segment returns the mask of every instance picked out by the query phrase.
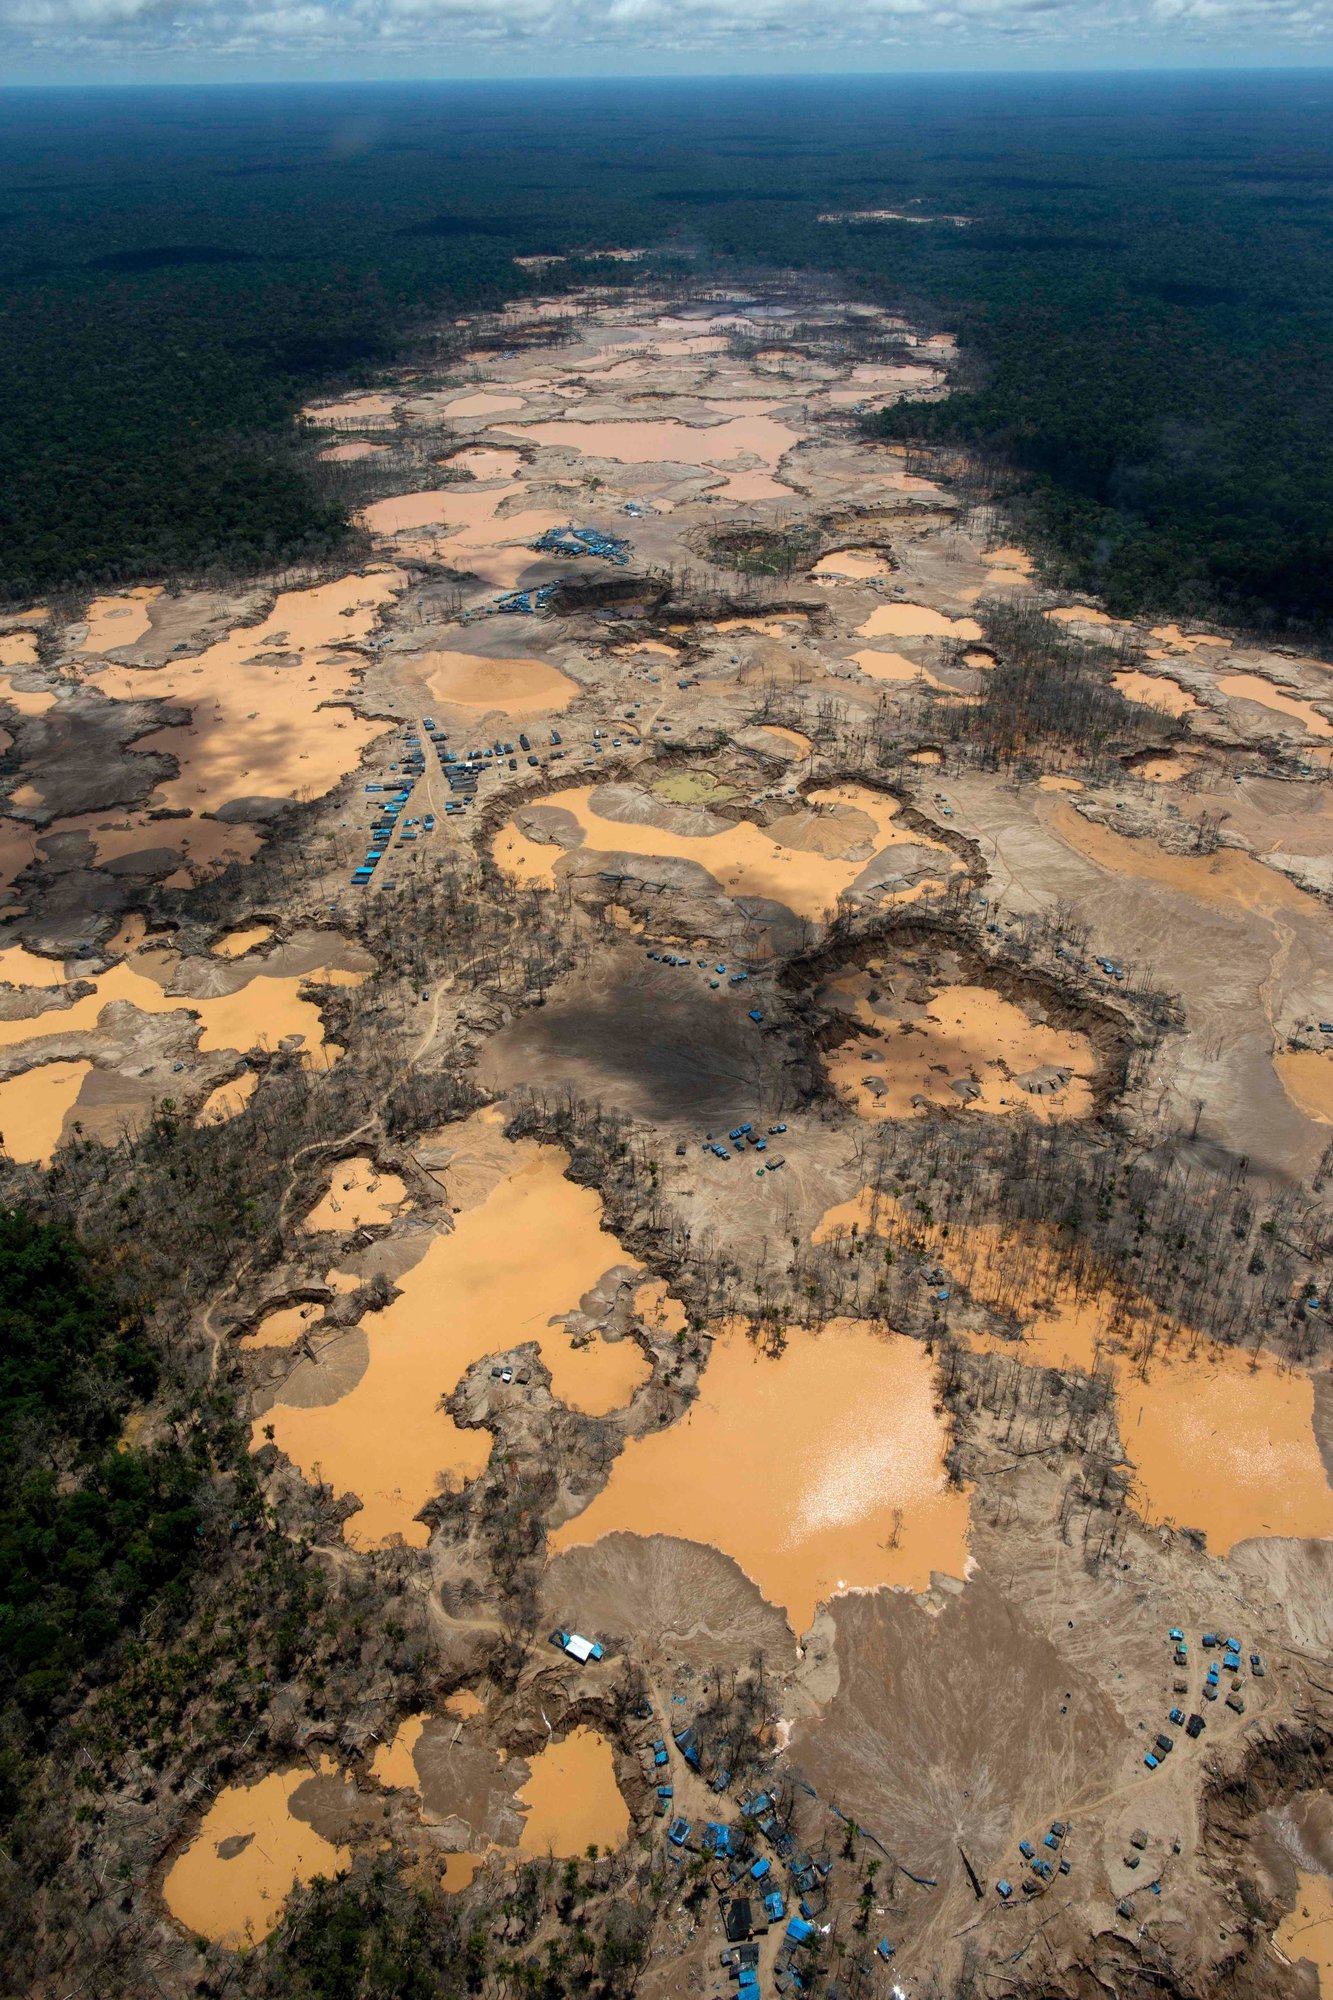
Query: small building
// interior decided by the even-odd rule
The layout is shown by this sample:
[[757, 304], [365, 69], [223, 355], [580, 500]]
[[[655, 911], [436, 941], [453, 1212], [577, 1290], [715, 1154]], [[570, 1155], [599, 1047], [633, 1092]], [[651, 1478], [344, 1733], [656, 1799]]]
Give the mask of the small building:
[[753, 1927], [751, 1905], [747, 1898], [739, 1897], [731, 1900], [724, 1913], [724, 1933], [730, 1945], [743, 1943], [751, 1937]]

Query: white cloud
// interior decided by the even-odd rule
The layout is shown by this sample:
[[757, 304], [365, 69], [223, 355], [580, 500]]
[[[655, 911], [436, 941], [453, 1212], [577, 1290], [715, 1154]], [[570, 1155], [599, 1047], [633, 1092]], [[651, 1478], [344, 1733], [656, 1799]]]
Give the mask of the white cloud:
[[1048, 63], [1061, 51], [1071, 60], [1201, 59], [1224, 55], [1270, 62], [1281, 47], [1321, 49], [1333, 33], [1333, 0], [824, 0], [816, 10], [805, 0], [0, 0], [0, 51], [57, 61], [62, 53], [118, 76], [140, 56], [150, 68], [216, 51], [240, 55], [254, 72], [292, 73], [305, 61], [339, 65], [350, 75], [366, 57], [389, 50], [416, 75], [446, 75], [511, 66], [514, 75], [607, 70], [874, 68], [877, 48], [936, 67], [984, 67], [987, 48]]

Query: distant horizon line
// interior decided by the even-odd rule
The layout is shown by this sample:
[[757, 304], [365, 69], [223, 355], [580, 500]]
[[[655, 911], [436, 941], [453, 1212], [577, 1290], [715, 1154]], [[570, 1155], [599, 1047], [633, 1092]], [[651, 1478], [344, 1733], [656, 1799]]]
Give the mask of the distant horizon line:
[[1241, 60], [1140, 63], [1089, 67], [1077, 65], [969, 67], [965, 68], [920, 64], [866, 71], [790, 69], [653, 72], [619, 71], [515, 74], [511, 72], [408, 77], [390, 74], [333, 76], [238, 76], [230, 79], [172, 78], [143, 79], [99, 78], [73, 82], [38, 78], [0, 84], [0, 99], [33, 93], [74, 95], [89, 92], [149, 93], [153, 92], [373, 88], [410, 89], [529, 86], [548, 91], [576, 85], [610, 88], [636, 85], [663, 88], [714, 85], [858, 85], [863, 87], [909, 79], [978, 80], [1021, 83], [1078, 79], [1105, 81], [1116, 79], [1298, 79], [1306, 82], [1333, 76], [1333, 48], [1326, 62], [1314, 65], [1295, 56], [1290, 63], [1249, 64]]

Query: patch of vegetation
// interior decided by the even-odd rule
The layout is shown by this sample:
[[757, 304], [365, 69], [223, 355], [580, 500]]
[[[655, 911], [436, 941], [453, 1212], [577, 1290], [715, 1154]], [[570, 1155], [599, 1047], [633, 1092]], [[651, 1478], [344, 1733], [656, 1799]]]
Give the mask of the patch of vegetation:
[[736, 788], [726, 784], [709, 771], [680, 770], [669, 774], [655, 781], [652, 787], [654, 793], [672, 803], [685, 805], [720, 803], [736, 796]]
[[200, 1522], [195, 1499], [204, 1470], [195, 1451], [172, 1440], [146, 1449], [116, 1443], [125, 1416], [157, 1383], [158, 1363], [138, 1314], [127, 1310], [117, 1288], [67, 1230], [14, 1207], [0, 1211], [0, 1657], [7, 1697], [35, 1713], [65, 1697], [81, 1671], [100, 1658], [162, 1593], [172, 1588], [188, 1565]]
[[740, 574], [785, 579], [809, 567], [819, 554], [822, 539], [819, 530], [811, 524], [800, 523], [774, 528], [751, 523], [728, 525], [711, 532], [706, 545], [708, 558], [715, 566], [730, 569]]

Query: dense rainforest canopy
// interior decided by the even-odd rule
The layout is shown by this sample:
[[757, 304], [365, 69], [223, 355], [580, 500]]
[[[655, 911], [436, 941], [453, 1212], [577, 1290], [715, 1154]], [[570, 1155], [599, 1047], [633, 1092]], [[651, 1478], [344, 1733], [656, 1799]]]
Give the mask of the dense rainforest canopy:
[[[959, 445], [1017, 473], [1027, 513], [1057, 576], [1105, 595], [1113, 609], [1216, 614], [1299, 632], [1326, 629], [1333, 611], [1333, 150], [1329, 76], [1287, 75], [778, 81], [11, 93], [0, 146], [0, 593], [13, 600], [58, 587], [227, 567], [250, 570], [335, 546], [347, 525], [292, 449], [294, 409], [313, 389], [367, 378], [433, 310], [485, 310], [539, 282], [514, 264], [515, 255], [643, 245], [708, 278], [746, 266], [798, 267], [958, 330], [959, 390], [945, 405], [887, 412], [884, 432]], [[823, 213], [886, 208], [965, 221], [820, 222]]]
[[[173, 1437], [144, 1447], [120, 1435], [126, 1415], [157, 1386], [159, 1362], [138, 1314], [128, 1307], [110, 1271], [94, 1263], [68, 1231], [19, 1209], [0, 1209], [0, 1714], [9, 1702], [48, 1715], [81, 1672], [133, 1626], [140, 1613], [177, 1579], [191, 1556], [199, 1524], [195, 1503], [201, 1469], [196, 1455]], [[0, 1820], [4, 1819], [9, 1771], [0, 1744]]]

